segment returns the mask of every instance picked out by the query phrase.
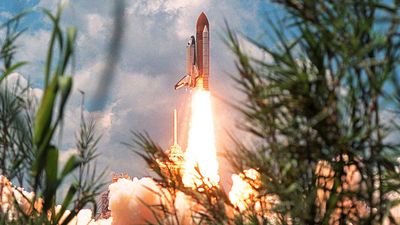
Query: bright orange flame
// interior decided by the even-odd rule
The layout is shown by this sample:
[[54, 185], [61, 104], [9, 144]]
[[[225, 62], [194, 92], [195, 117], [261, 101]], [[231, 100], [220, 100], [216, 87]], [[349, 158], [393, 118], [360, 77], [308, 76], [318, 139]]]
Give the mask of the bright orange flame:
[[229, 198], [232, 204], [237, 207], [242, 211], [246, 209], [255, 199], [258, 193], [254, 188], [258, 188], [260, 185], [260, 175], [257, 171], [253, 169], [245, 170], [239, 175], [233, 173], [232, 178], [233, 184], [231, 190], [229, 193]]
[[[203, 181], [208, 185], [218, 185], [219, 180], [218, 169], [218, 163], [216, 153], [215, 137], [211, 103], [211, 96], [209, 91], [199, 89], [195, 89], [192, 95], [191, 114], [188, 139], [188, 146], [185, 155], [185, 159], [183, 171], [183, 183], [188, 187], [197, 187], [203, 183], [199, 174], [203, 177]], [[196, 166], [200, 172], [200, 173], [196, 170]]]

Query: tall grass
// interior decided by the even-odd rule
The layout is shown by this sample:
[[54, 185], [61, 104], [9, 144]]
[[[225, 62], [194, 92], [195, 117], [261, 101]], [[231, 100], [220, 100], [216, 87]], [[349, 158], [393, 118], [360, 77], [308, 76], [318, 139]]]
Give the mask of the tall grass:
[[[30, 204], [33, 210], [28, 213], [24, 212], [16, 201], [13, 202], [15, 210], [8, 209], [8, 211], [0, 210], [0, 224], [68, 224], [82, 208], [91, 204], [96, 211], [96, 198], [104, 184], [100, 182], [103, 173], [99, 173], [92, 162], [97, 157], [96, 148], [99, 138], [95, 132], [95, 124], [93, 120], [88, 120], [82, 115], [80, 130], [77, 137], [77, 145], [78, 153], [70, 156], [64, 166], [60, 167], [59, 160], [60, 148], [55, 142], [55, 136], [61, 128], [67, 102], [71, 93], [73, 81], [71, 71], [71, 62], [75, 52], [76, 29], [72, 27], [64, 29], [61, 25], [62, 8], [59, 6], [55, 14], [47, 10], [42, 11], [52, 23], [52, 30], [45, 61], [43, 94], [36, 108], [33, 107], [32, 98], [29, 85], [23, 88], [17, 83], [10, 87], [6, 77], [26, 64], [25, 62], [15, 62], [14, 58], [17, 51], [16, 41], [23, 32], [18, 25], [24, 14], [18, 15], [0, 27], [5, 30], [5, 36], [1, 43], [0, 59], [4, 65], [1, 69], [0, 84], [1, 88], [0, 99], [0, 143], [0, 173], [12, 180], [17, 180], [21, 186], [35, 193], [33, 199], [24, 197]], [[62, 186], [67, 187], [67, 192], [63, 199], [57, 199], [57, 194]], [[0, 184], [0, 195], [3, 194], [4, 184]], [[65, 179], [72, 178], [73, 182], [68, 184]], [[42, 207], [33, 207], [39, 202]], [[70, 214], [64, 214], [68, 208]], [[62, 204], [57, 208], [58, 201]], [[10, 212], [14, 215], [10, 218]]]

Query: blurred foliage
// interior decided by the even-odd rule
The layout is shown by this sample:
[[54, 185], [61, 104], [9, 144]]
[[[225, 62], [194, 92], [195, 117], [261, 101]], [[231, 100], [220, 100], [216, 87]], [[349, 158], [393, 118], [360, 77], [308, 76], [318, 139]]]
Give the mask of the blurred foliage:
[[11, 179], [16, 178], [21, 184], [24, 179], [24, 175], [27, 171], [26, 169], [32, 159], [32, 143], [28, 140], [32, 136], [32, 132], [29, 128], [32, 123], [31, 113], [32, 107], [32, 99], [29, 98], [29, 89], [20, 85], [9, 85], [3, 80], [14, 71], [25, 64], [25, 62], [18, 62], [14, 63], [13, 59], [17, 48], [15, 41], [23, 33], [18, 29], [19, 21], [25, 14], [20, 14], [7, 22], [0, 27], [4, 32], [4, 38], [1, 43], [0, 55], [0, 59], [2, 63], [0, 82], [0, 121], [1, 139], [0, 169], [0, 173]]
[[[1, 88], [0, 99], [0, 143], [0, 174], [12, 180], [18, 179], [20, 186], [30, 185], [27, 189], [36, 193], [33, 199], [26, 198], [30, 203], [33, 210], [27, 214], [19, 207], [18, 202], [14, 202], [17, 212], [11, 212], [0, 209], [0, 224], [67, 224], [85, 206], [92, 204], [96, 212], [96, 198], [104, 184], [100, 183], [102, 174], [96, 174], [96, 167], [91, 167], [91, 162], [97, 157], [96, 148], [99, 138], [95, 133], [95, 124], [93, 120], [86, 121], [82, 112], [81, 128], [77, 138], [77, 145], [78, 153], [70, 156], [62, 168], [59, 163], [59, 146], [53, 143], [57, 132], [61, 129], [66, 104], [72, 88], [72, 76], [68, 74], [74, 52], [76, 36], [76, 29], [71, 27], [65, 30], [61, 27], [60, 22], [62, 7], [60, 6], [55, 14], [45, 9], [44, 12], [50, 20], [53, 28], [48, 47], [44, 73], [44, 92], [38, 105], [34, 103], [35, 97], [31, 91], [29, 84], [25, 86], [18, 83], [10, 85], [6, 77], [26, 63], [24, 62], [14, 62], [14, 57], [17, 50], [16, 40], [25, 31], [18, 27], [20, 19], [25, 15], [21, 13], [7, 22], [0, 28], [5, 29], [4, 38], [1, 43], [0, 58], [4, 65], [1, 70], [0, 83]], [[57, 207], [57, 194], [61, 189], [62, 185], [66, 185], [68, 191], [61, 201], [61, 205]], [[66, 184], [65, 180], [77, 175], [71, 184]], [[10, 219], [9, 213], [13, 213], [19, 215]], [[0, 190], [0, 200], [3, 188], [1, 185]], [[71, 210], [69, 214], [65, 214], [67, 209]], [[40, 201], [40, 207], [35, 206]]]
[[[253, 168], [260, 172], [261, 185], [253, 188], [259, 195], [252, 203], [260, 202], [261, 206], [249, 203], [244, 211], [232, 206], [221, 187], [204, 188], [201, 192], [184, 187], [179, 172], [173, 169], [177, 166], [147, 135], [135, 134], [132, 149], [143, 158], [159, 178], [158, 182], [173, 194], [179, 191], [186, 193], [198, 205], [190, 208], [194, 224], [383, 224], [385, 220], [393, 224], [397, 223], [390, 210], [400, 203], [399, 144], [399, 120], [400, 104], [399, 61], [400, 57], [399, 14], [400, 6], [398, 1], [383, 1], [367, 0], [357, 1], [277, 0], [278, 8], [284, 17], [272, 18], [270, 14], [264, 17], [266, 29], [261, 39], [240, 35], [228, 28], [226, 42], [236, 57], [237, 76], [233, 77], [247, 100], [236, 105], [245, 118], [245, 122], [238, 124], [253, 138], [251, 145], [234, 138], [237, 148], [228, 151], [227, 158], [236, 172], [240, 173], [246, 169]], [[164, 204], [150, 207], [155, 211], [160, 210], [166, 215], [158, 217], [162, 224], [175, 213], [174, 204]], [[263, 57], [247, 53], [245, 46], [249, 44], [256, 46]], [[262, 208], [265, 196], [277, 199], [270, 207]], [[166, 224], [179, 224], [179, 218]], [[273, 3], [265, 3], [265, 9]]]

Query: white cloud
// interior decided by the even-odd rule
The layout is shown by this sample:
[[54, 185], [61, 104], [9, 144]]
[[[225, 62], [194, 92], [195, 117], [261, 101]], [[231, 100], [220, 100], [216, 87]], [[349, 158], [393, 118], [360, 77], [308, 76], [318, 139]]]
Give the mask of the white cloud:
[[39, 102], [41, 97], [42, 97], [43, 91], [39, 88], [33, 88], [29, 87], [29, 83], [27, 79], [22, 75], [19, 73], [14, 72], [14, 73], [9, 74], [1, 84], [1, 87], [6, 87], [10, 90], [15, 90], [19, 93], [21, 93], [29, 99], [35, 101], [32, 103], [36, 104]]
[[25, 61], [29, 63], [29, 64], [22, 67], [21, 72], [30, 79], [34, 82], [39, 79], [43, 80], [44, 77], [43, 72], [44, 64], [47, 52], [47, 48], [50, 37], [50, 31], [44, 30], [45, 29], [40, 29], [32, 33], [28, 32], [20, 36], [16, 44], [21, 48], [17, 52], [16, 58], [21, 61]]
[[101, 15], [95, 14], [90, 14], [86, 16], [88, 29], [88, 34], [92, 37], [94, 37], [102, 33], [104, 33], [106, 22]]

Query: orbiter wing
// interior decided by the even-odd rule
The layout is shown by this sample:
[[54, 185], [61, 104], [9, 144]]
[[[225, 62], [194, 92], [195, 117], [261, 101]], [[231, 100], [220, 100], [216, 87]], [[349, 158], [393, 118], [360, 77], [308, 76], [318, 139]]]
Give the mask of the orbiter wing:
[[190, 75], [186, 75], [178, 81], [175, 85], [175, 90], [179, 89], [185, 86], [190, 86], [191, 80], [191, 79]]

